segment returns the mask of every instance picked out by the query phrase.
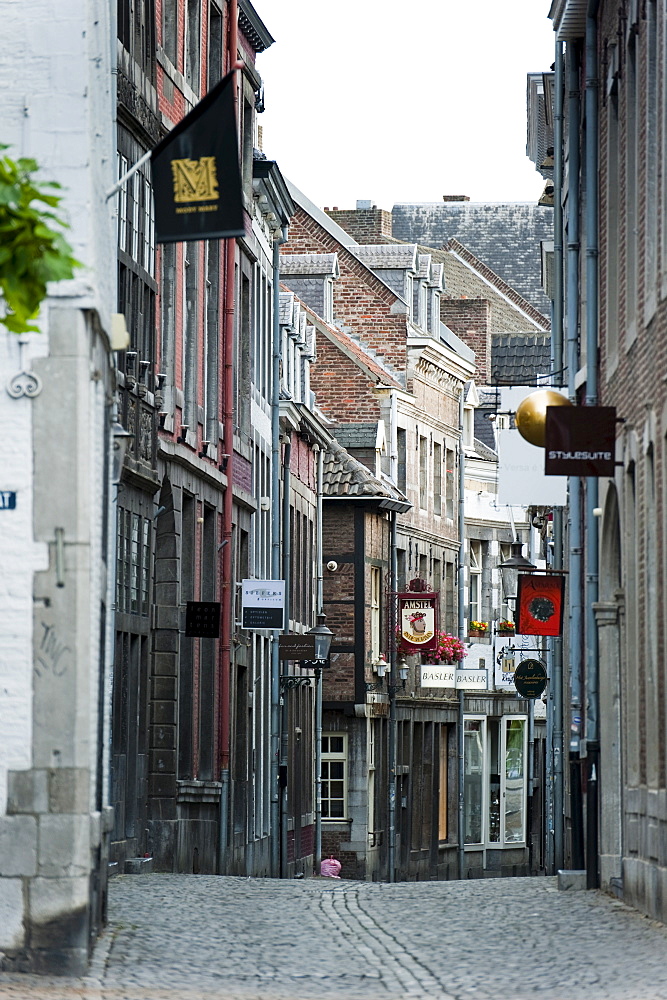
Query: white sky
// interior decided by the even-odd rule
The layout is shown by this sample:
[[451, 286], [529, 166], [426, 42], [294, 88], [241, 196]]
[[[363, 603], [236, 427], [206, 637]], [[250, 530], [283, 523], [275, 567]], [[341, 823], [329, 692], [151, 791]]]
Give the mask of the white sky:
[[545, 183], [526, 156], [526, 74], [549, 70], [554, 58], [554, 38], [547, 0], [271, 0], [251, 0], [276, 42], [256, 60], [265, 84], [266, 112], [260, 116], [265, 154], [278, 162], [281, 172], [320, 207], [354, 208], [358, 199], [369, 199], [386, 210], [397, 202], [440, 202], [444, 194], [466, 194], [474, 201], [537, 201]]

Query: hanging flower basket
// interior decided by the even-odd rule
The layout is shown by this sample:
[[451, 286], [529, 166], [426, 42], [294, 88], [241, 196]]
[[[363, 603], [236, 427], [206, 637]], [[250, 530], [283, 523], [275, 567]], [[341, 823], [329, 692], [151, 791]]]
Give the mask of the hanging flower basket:
[[500, 620], [497, 625], [497, 635], [506, 635], [511, 636], [515, 635], [515, 623], [508, 620]]

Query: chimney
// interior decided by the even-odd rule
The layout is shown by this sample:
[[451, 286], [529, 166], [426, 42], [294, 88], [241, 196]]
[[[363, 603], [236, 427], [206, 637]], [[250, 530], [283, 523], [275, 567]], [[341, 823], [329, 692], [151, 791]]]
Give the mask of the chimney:
[[443, 195], [443, 202], [470, 202], [470, 197], [465, 195]]

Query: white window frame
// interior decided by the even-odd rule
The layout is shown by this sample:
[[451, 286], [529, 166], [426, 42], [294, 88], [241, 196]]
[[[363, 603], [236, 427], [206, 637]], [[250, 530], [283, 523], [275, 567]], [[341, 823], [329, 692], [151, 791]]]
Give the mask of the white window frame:
[[[347, 821], [348, 815], [348, 734], [339, 732], [322, 732], [322, 739], [322, 822], [327, 823], [338, 823]], [[325, 815], [325, 803], [330, 803], [332, 796], [325, 796], [325, 785], [332, 780], [328, 774], [328, 769], [324, 766], [333, 763], [343, 762], [343, 815], [334, 817]], [[326, 740], [330, 742], [331, 738], [342, 739], [342, 751], [325, 750]], [[341, 801], [337, 795], [335, 801]], [[335, 778], [336, 782], [341, 779]]]
[[[481, 807], [481, 841], [465, 843], [465, 851], [477, 851], [483, 849], [502, 850], [525, 847], [527, 834], [528, 736], [528, 719], [526, 715], [508, 714], [499, 718], [499, 736], [498, 759], [500, 775], [500, 832], [498, 841], [490, 842], [490, 739], [491, 735], [487, 717], [480, 715], [465, 715], [464, 725], [469, 722], [481, 722], [480, 731], [482, 752], [481, 771], [482, 780]], [[507, 774], [507, 732], [509, 722], [521, 722], [523, 726], [523, 735], [521, 755], [522, 765], [522, 772], [518, 779]], [[521, 780], [520, 797], [522, 820], [521, 826], [522, 840], [507, 840], [507, 818], [508, 792], [515, 790], [508, 787], [508, 781]], [[465, 752], [466, 742], [464, 738], [464, 773], [465, 771]]]

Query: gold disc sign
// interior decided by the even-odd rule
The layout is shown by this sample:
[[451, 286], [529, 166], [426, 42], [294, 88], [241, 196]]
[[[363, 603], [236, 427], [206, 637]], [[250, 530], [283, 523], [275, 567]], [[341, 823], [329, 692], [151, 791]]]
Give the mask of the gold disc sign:
[[399, 623], [401, 643], [413, 652], [434, 648], [436, 641], [436, 601], [437, 595], [433, 593], [410, 593], [399, 594]]

